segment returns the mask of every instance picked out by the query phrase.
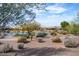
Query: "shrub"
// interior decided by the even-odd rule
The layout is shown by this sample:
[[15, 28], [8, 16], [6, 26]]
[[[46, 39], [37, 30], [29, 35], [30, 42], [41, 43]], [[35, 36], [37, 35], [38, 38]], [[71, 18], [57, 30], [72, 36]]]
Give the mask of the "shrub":
[[5, 53], [13, 51], [13, 46], [12, 46], [9, 44], [4, 44], [1, 50], [0, 51], [0, 52]]
[[18, 49], [23, 49], [24, 47], [24, 45], [25, 44], [21, 43], [18, 45]]
[[22, 36], [20, 38], [19, 36], [18, 43], [26, 43], [28, 41], [26, 40], [27, 38]]
[[78, 13], [76, 18], [69, 23], [71, 23], [69, 27], [67, 27], [67, 31], [72, 34], [77, 35], [79, 35], [79, 13]]
[[75, 41], [71, 39], [68, 40], [64, 42], [65, 47], [73, 48], [78, 46], [77, 45]]
[[29, 38], [29, 33], [24, 33], [26, 34], [23, 33], [19, 34], [21, 33], [16, 33], [15, 36], [22, 36], [28, 38]]
[[23, 33], [16, 33], [15, 36], [22, 36], [28, 38], [35, 36], [35, 32], [25, 32]]
[[55, 37], [53, 40], [53, 42], [60, 43], [62, 42], [60, 38], [59, 37]]
[[72, 23], [71, 26], [67, 27], [67, 31], [72, 34], [76, 35], [77, 33], [79, 36], [79, 24], [76, 24]]
[[56, 32], [52, 32], [49, 34], [56, 36], [58, 34]]
[[35, 36], [38, 37], [44, 37], [48, 34], [44, 32], [40, 32]]
[[61, 21], [61, 26], [63, 30], [66, 30], [66, 27], [70, 25], [67, 21], [63, 21], [62, 23]]
[[37, 39], [39, 43], [41, 43], [45, 42], [45, 40], [44, 42], [42, 38], [39, 38]]

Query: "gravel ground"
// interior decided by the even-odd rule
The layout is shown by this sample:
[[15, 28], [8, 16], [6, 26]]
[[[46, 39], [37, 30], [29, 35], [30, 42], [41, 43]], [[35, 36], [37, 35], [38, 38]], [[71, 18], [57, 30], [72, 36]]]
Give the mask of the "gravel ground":
[[[0, 42], [3, 42], [3, 44], [8, 43], [11, 45], [13, 45], [14, 51], [7, 53], [0, 53], [0, 56], [79, 56], [79, 48], [66, 48], [63, 43], [53, 43], [51, 39], [54, 37], [52, 36], [50, 37], [42, 38], [43, 40], [42, 44], [41, 42], [40, 44], [36, 38], [34, 38], [31, 42], [24, 44], [24, 49], [19, 49], [21, 50], [17, 49], [17, 47], [18, 43], [16, 42], [17, 38], [13, 37], [8, 38], [0, 39]], [[79, 36], [77, 36], [75, 40], [77, 40], [78, 43], [79, 41], [78, 42]], [[66, 36], [60, 36], [63, 41], [65, 41], [62, 39]], [[1, 48], [1, 44], [0, 46]]]

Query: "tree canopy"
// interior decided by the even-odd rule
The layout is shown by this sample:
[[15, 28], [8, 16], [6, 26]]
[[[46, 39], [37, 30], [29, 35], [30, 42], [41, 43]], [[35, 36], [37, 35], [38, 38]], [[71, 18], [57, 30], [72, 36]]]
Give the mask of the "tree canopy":
[[66, 21], [62, 21], [64, 22], [61, 22], [61, 27], [65, 30], [67, 26], [71, 25]]
[[[4, 28], [11, 25], [11, 26], [14, 25], [22, 23], [24, 23], [30, 20], [30, 21], [35, 20], [33, 19], [37, 16], [36, 15], [33, 11], [32, 9], [34, 8], [35, 9], [39, 9], [37, 10], [43, 9], [44, 11], [44, 6], [42, 7], [41, 5], [46, 5], [44, 4], [40, 3], [42, 4], [38, 3], [1, 3], [0, 6], [0, 26], [4, 27]], [[26, 20], [26, 18], [29, 18], [29, 19]], [[26, 16], [27, 16], [28, 17], [26, 17]]]
[[38, 22], [34, 21], [26, 23], [20, 25], [20, 28], [25, 31], [32, 32], [32, 31], [40, 29], [40, 24]]

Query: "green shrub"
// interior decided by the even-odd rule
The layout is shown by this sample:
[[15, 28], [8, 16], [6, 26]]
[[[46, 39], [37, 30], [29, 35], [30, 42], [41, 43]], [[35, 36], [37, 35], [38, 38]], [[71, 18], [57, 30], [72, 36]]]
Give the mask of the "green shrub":
[[22, 36], [20, 37], [24, 36], [23, 37], [29, 38], [30, 34], [29, 36], [29, 33], [24, 34], [24, 33], [19, 34], [21, 33], [16, 33], [15, 36]]
[[69, 27], [67, 28], [68, 32], [72, 34], [79, 35], [79, 13], [75, 16], [78, 16], [69, 23], [71, 23]]
[[15, 36], [22, 36], [28, 38], [30, 38], [30, 36], [35, 36], [35, 32], [26, 32], [28, 33], [24, 32], [26, 33], [23, 33], [19, 34], [21, 33], [16, 33]]
[[26, 43], [28, 41], [26, 39], [28, 38], [22, 36], [18, 38], [18, 43]]
[[18, 45], [18, 49], [23, 49], [24, 47], [24, 45], [25, 44], [21, 43]]
[[65, 47], [73, 48], [78, 46], [77, 45], [76, 42], [71, 39], [68, 40], [64, 42]]
[[44, 37], [48, 34], [44, 32], [40, 32], [35, 36], [38, 37]]
[[60, 38], [59, 37], [55, 37], [52, 41], [56, 43], [61, 43], [62, 42]]
[[70, 22], [72, 23], [64, 28], [66, 29], [62, 29], [64, 30], [68, 33], [76, 35], [79, 35], [79, 23], [74, 22]]

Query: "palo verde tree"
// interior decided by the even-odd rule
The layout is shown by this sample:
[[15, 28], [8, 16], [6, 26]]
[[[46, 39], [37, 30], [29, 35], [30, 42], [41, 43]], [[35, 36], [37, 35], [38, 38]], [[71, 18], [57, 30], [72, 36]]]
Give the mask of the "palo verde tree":
[[24, 30], [25, 31], [26, 30], [31, 38], [32, 41], [33, 35], [33, 31], [35, 30], [39, 30], [41, 28], [39, 23], [35, 21], [33, 21], [31, 22], [25, 23], [20, 25], [20, 29], [21, 27], [22, 31]]
[[[1, 3], [0, 6], [0, 26], [4, 28], [9, 27], [13, 27], [11, 26], [15, 25], [27, 22], [29, 21], [30, 22], [36, 17], [36, 13], [33, 12], [33, 9], [42, 10], [44, 10], [44, 5], [46, 4], [34, 3]], [[27, 20], [24, 18], [29, 18]]]

